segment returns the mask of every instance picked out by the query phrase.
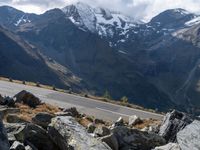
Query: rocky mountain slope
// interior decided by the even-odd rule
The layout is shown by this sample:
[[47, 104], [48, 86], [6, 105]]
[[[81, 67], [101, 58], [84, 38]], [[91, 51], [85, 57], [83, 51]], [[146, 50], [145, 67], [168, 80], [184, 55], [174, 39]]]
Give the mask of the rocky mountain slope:
[[77, 85], [77, 87], [80, 87], [80, 79], [76, 78], [71, 72], [64, 67], [54, 61], [48, 59], [48, 57], [43, 56], [36, 47], [33, 46], [28, 43], [15, 34], [11, 32], [4, 28], [0, 27], [0, 38], [1, 42], [0, 49], [0, 75], [21, 80], [25, 80], [43, 83], [43, 84], [47, 84], [56, 85], [62, 87], [66, 87], [67, 83], [69, 85]]
[[150, 108], [157, 109], [164, 111], [176, 107], [183, 110], [198, 114], [200, 106], [198, 99], [200, 95], [198, 90], [199, 78], [198, 68], [199, 64], [199, 27], [200, 20], [198, 15], [190, 13], [182, 9], [177, 9], [167, 10], [156, 16], [150, 22], [145, 23], [124, 15], [121, 13], [112, 11], [102, 8], [94, 8], [83, 3], [76, 4], [67, 6], [62, 9], [54, 9], [40, 15], [28, 14], [6, 6], [0, 8], [2, 15], [0, 22], [1, 25], [7, 28], [25, 40], [39, 49], [39, 53], [50, 62], [56, 62], [56, 66], [49, 63], [54, 68], [63, 68], [56, 71], [59, 79], [63, 79], [65, 85], [77, 91], [84, 89], [94, 94], [102, 95], [107, 89], [115, 99], [119, 99], [123, 96], [127, 96], [131, 102]]

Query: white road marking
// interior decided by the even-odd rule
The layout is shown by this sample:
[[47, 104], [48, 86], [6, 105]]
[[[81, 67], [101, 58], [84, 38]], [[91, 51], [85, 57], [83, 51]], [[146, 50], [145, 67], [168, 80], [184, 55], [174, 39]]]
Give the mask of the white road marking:
[[122, 116], [124, 116], [129, 117], [130, 115], [119, 113], [105, 109], [97, 107], [95, 108], [102, 111], [104, 111], [108, 112]]

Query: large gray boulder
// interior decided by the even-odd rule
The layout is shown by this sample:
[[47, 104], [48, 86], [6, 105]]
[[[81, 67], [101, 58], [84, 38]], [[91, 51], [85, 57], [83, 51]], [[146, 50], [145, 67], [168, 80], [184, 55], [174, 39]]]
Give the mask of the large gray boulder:
[[86, 129], [82, 126], [73, 118], [69, 116], [61, 116], [52, 119], [52, 123], [49, 126], [49, 134], [51, 134], [51, 130], [57, 130], [64, 138], [66, 142], [69, 146], [70, 147], [76, 150], [88, 150], [86, 149], [93, 150], [111, 150], [108, 146], [107, 144], [103, 143], [99, 140], [96, 139], [89, 134], [87, 133]]
[[181, 150], [200, 150], [200, 121], [196, 120], [194, 121], [179, 132], [178, 132], [177, 136], [177, 140], [181, 148]]
[[176, 137], [177, 133], [181, 130], [186, 126], [192, 122], [192, 118], [187, 115], [184, 113], [183, 113], [175, 110], [171, 112], [166, 114], [166, 116], [165, 116], [160, 128], [159, 135], [165, 138], [167, 142], [176, 142]]
[[9, 144], [7, 134], [2, 121], [0, 119], [0, 150], [9, 150], [9, 146], [10, 148]]
[[157, 147], [153, 150], [181, 150], [179, 145], [176, 143], [168, 143], [168, 144], [163, 146]]
[[165, 139], [162, 137], [156, 134], [145, 132], [143, 132], [139, 130], [135, 129], [131, 129], [124, 126], [118, 126], [120, 127], [115, 127], [112, 131], [112, 132], [117, 139], [119, 144], [119, 149], [121, 150], [125, 150], [129, 149], [134, 150], [149, 150], [156, 147], [156, 146], [160, 146], [166, 144]]

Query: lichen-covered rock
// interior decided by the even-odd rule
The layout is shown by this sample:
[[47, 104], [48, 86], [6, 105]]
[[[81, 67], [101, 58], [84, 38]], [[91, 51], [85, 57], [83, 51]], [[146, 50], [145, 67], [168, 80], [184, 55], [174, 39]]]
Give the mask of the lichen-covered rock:
[[124, 150], [128, 149], [135, 150], [149, 150], [156, 147], [156, 146], [160, 146], [166, 144], [165, 139], [160, 136], [156, 134], [145, 132], [140, 131], [136, 129], [130, 129], [124, 126], [118, 126], [120, 127], [116, 127], [111, 131], [117, 139], [119, 144], [119, 149], [123, 149]]
[[10, 145], [9, 144], [7, 134], [2, 121], [0, 119], [0, 150], [9, 150]]
[[94, 132], [96, 128], [94, 124], [95, 123], [89, 123], [87, 127], [87, 132], [89, 133], [93, 133]]
[[15, 141], [23, 142], [25, 137], [24, 136], [24, 132], [23, 132], [25, 129], [25, 124], [8, 123], [7, 123], [5, 123], [5, 127], [8, 135], [8, 139], [10, 143], [13, 143]]
[[183, 113], [175, 110], [171, 112], [166, 114], [166, 116], [165, 116], [161, 126], [160, 128], [159, 135], [165, 138], [167, 142], [176, 142], [176, 134], [181, 130], [187, 125], [191, 123], [192, 122], [192, 118], [188, 116], [184, 113]]
[[73, 118], [69, 116], [60, 116], [62, 117], [57, 117], [52, 119], [52, 123], [49, 125], [51, 130], [53, 128], [59, 132], [68, 144], [71, 147], [76, 150], [88, 150], [86, 149], [93, 150], [110, 150], [110, 149], [107, 144], [101, 142], [101, 141], [94, 138], [90, 135], [87, 133], [86, 129], [82, 126]]
[[40, 106], [41, 102], [40, 99], [35, 96], [31, 93], [28, 92], [24, 90], [14, 96], [16, 98], [16, 102], [18, 103], [22, 103], [27, 105], [33, 108], [36, 108], [39, 104]]
[[168, 143], [168, 144], [163, 146], [157, 147], [153, 150], [181, 150], [179, 145], [176, 143]]
[[36, 113], [35, 117], [32, 118], [32, 121], [36, 124], [43, 127], [43, 128], [47, 128], [48, 126], [51, 122], [51, 120], [54, 116], [54, 115], [44, 112], [42, 112], [37, 114]]
[[177, 136], [177, 140], [181, 148], [181, 150], [200, 150], [200, 121], [196, 120], [191, 123], [192, 124], [187, 125], [184, 129], [179, 132], [178, 132]]

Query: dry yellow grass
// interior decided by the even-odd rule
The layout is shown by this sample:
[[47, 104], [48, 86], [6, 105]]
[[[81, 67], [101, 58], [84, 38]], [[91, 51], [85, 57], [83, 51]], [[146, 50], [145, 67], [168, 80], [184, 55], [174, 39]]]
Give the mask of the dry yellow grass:
[[54, 114], [61, 111], [59, 108], [48, 104], [43, 104], [38, 106], [34, 109], [29, 107], [29, 106], [22, 104], [18, 103], [17, 102], [16, 107], [20, 109], [20, 112], [19, 117], [26, 121], [31, 122], [33, 117], [38, 113], [42, 112], [46, 112], [52, 114]]
[[146, 119], [144, 120], [140, 123], [135, 125], [134, 128], [141, 129], [143, 129], [145, 127], [149, 127], [153, 125], [160, 125], [161, 123], [162, 122], [154, 119]]

